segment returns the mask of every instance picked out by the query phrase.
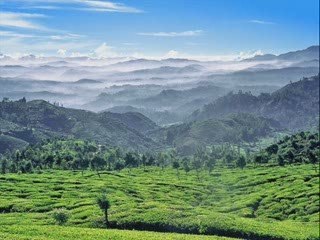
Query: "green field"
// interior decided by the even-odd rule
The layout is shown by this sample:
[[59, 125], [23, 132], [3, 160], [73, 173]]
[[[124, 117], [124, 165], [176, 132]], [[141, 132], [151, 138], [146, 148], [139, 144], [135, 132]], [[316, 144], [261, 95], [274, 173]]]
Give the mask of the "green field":
[[114, 230], [96, 229], [72, 227], [46, 226], [34, 226], [26, 225], [10, 226], [6, 225], [1, 228], [0, 233], [0, 239], [5, 240], [71, 240], [75, 239], [80, 240], [125, 240], [129, 239], [134, 240], [202, 240], [227, 240], [232, 238], [197, 235], [178, 234], [172, 233], [162, 233], [142, 231]]
[[[199, 180], [193, 170], [187, 174], [181, 170], [178, 176], [176, 171], [168, 168], [163, 171], [157, 167], [140, 168], [118, 172], [101, 172], [101, 179], [93, 171], [78, 172], [54, 170], [31, 174], [10, 174], [0, 175], [0, 239], [150, 239], [197, 239], [192, 235], [131, 231], [95, 229], [103, 227], [103, 215], [96, 203], [96, 196], [106, 188], [111, 202], [110, 220], [113, 227], [127, 229], [212, 235], [250, 239], [319, 239], [319, 176], [311, 165], [297, 165], [283, 167], [264, 167], [236, 169], [219, 168], [210, 173], [202, 171]], [[70, 218], [64, 227], [55, 226], [51, 211], [62, 206], [68, 210]], [[216, 237], [199, 236], [198, 239], [216, 239]]]

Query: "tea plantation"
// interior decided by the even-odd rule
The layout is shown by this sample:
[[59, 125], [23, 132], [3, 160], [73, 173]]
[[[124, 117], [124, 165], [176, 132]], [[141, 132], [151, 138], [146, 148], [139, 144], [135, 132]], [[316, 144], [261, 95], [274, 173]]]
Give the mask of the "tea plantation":
[[[195, 171], [187, 173], [169, 168], [162, 169], [155, 167], [125, 169], [121, 171], [102, 171], [100, 179], [95, 172], [85, 171], [83, 175], [78, 171], [47, 170], [43, 172], [28, 174], [0, 174], [0, 239], [34, 240], [47, 239], [87, 239], [223, 239], [222, 237], [250, 239], [319, 239], [319, 176], [312, 165], [264, 166], [250, 166], [242, 170], [225, 168], [214, 169], [210, 174], [206, 171], [200, 172], [199, 180]], [[111, 204], [109, 218], [112, 229], [103, 229], [103, 214], [96, 202], [96, 198], [103, 190], [107, 191]], [[57, 226], [52, 216], [53, 211], [58, 208], [65, 208], [70, 218], [64, 226]]]

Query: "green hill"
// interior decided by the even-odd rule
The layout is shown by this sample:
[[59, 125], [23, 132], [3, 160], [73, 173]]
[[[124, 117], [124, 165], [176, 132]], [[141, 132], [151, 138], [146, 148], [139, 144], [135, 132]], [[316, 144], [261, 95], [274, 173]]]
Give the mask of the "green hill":
[[185, 123], [180, 125], [176, 125], [161, 129], [152, 133], [150, 136], [167, 145], [176, 147], [179, 153], [184, 154], [193, 154], [198, 147], [223, 143], [228, 143], [239, 144], [242, 142], [252, 142], [262, 137], [266, 137], [276, 131], [281, 129], [279, 125], [276, 121], [241, 112], [240, 114], [232, 114], [226, 117], [217, 119], [210, 119], [202, 121], [196, 121], [189, 123]]
[[103, 144], [143, 150], [152, 149], [159, 147], [152, 140], [146, 137], [143, 133], [156, 128], [156, 124], [142, 115], [133, 113], [127, 114], [99, 113], [99, 114], [87, 111], [65, 108], [53, 105], [45, 101], [37, 100], [28, 102], [22, 100], [14, 102], [6, 101], [0, 102], [0, 120], [6, 124], [1, 125], [1, 132], [5, 135], [18, 138], [30, 143], [35, 143], [47, 138], [72, 136], [78, 138], [96, 141]]

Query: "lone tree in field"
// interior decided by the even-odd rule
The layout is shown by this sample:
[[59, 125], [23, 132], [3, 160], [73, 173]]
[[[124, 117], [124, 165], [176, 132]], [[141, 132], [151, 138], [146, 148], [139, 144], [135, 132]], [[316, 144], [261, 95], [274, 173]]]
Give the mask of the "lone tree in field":
[[97, 203], [100, 209], [104, 212], [105, 222], [106, 227], [109, 227], [108, 214], [108, 210], [110, 207], [111, 206], [109, 200], [108, 200], [106, 192], [104, 192], [99, 196], [97, 198]]

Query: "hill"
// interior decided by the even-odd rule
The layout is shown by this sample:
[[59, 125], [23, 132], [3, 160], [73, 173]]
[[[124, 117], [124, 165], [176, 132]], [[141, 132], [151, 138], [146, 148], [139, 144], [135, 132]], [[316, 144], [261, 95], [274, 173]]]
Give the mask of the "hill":
[[230, 93], [205, 106], [200, 110], [195, 111], [190, 117], [191, 120], [202, 120], [224, 116], [233, 113], [237, 113], [241, 112], [252, 113], [279, 121], [283, 127], [294, 130], [297, 129], [303, 129], [317, 126], [319, 114], [319, 75], [312, 77], [303, 79], [297, 82], [291, 83], [271, 94], [260, 94], [259, 96], [255, 96], [248, 92], [244, 92], [240, 91], [236, 94]]
[[177, 151], [181, 154], [186, 155], [193, 154], [198, 147], [224, 143], [240, 144], [242, 142], [252, 142], [262, 137], [268, 136], [275, 131], [280, 129], [279, 123], [275, 121], [261, 117], [257, 117], [253, 115], [244, 113], [235, 114], [219, 119], [210, 119], [202, 121], [197, 121], [176, 125], [161, 129], [150, 134], [150, 136], [165, 144], [176, 147]]
[[131, 114], [95, 113], [82, 110], [70, 109], [57, 106], [44, 101], [38, 100], [27, 102], [23, 100], [12, 102], [3, 100], [0, 104], [0, 118], [8, 124], [1, 126], [1, 132], [5, 135], [19, 138], [30, 143], [34, 143], [46, 138], [69, 136], [96, 141], [104, 144], [143, 150], [143, 149], [156, 148], [157, 146], [152, 140], [144, 136], [143, 132], [155, 129], [158, 126], [149, 119], [140, 114]]

